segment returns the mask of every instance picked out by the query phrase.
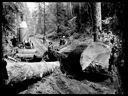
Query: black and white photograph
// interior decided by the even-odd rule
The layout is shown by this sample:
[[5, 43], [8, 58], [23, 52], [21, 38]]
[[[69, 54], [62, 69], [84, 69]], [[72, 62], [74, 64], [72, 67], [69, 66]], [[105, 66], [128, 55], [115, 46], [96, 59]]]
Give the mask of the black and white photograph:
[[126, 17], [127, 9], [125, 9], [127, 5], [126, 2], [99, 2], [101, 1], [89, 2], [45, 2], [2, 2], [1, 17], [1, 52], [0, 75], [0, 93], [7, 94], [48, 94], [128, 94], [127, 89], [127, 84], [128, 70], [126, 64], [127, 63], [126, 58], [126, 46], [128, 43], [126, 40], [127, 36]]

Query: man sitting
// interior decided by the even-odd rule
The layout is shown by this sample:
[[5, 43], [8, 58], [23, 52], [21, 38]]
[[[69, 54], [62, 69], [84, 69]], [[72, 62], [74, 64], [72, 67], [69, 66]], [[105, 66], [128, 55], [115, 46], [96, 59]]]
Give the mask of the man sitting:
[[53, 49], [53, 47], [52, 42], [49, 42], [48, 49], [49, 50], [45, 52], [43, 56], [43, 59], [46, 61], [57, 61], [57, 57], [55, 55], [56, 53]]
[[53, 50], [53, 47], [52, 42], [49, 42], [48, 48], [48, 52], [49, 51]]
[[65, 40], [65, 36], [63, 36], [61, 40], [60, 38], [60, 46], [65, 44], [67, 42]]

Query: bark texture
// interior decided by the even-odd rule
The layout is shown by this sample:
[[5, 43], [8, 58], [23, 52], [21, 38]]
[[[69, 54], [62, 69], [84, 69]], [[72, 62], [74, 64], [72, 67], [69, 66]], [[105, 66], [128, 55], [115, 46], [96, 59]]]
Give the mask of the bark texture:
[[94, 41], [97, 41], [98, 39], [98, 30], [102, 30], [102, 21], [101, 8], [101, 2], [98, 2], [94, 3], [94, 10], [93, 8], [94, 14], [92, 15], [94, 15], [93, 19], [94, 17], [93, 21], [94, 19], [94, 25], [93, 23], [94, 29]]
[[44, 76], [46, 74], [53, 72], [55, 67], [59, 67], [60, 66], [59, 62], [44, 62], [46, 61], [40, 62], [35, 62], [31, 63], [25, 62], [11, 62], [7, 60], [6, 59], [7, 63], [7, 68], [6, 66], [7, 70], [9, 79], [8, 77], [8, 83], [16, 83], [21, 82], [27, 79], [40, 78]]

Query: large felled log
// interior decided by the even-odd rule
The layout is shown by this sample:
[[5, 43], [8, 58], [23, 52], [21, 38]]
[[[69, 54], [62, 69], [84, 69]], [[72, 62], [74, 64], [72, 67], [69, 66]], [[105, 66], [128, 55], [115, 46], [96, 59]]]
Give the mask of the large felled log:
[[[68, 47], [62, 49], [62, 50], [59, 51], [59, 53], [54, 51], [48, 52], [43, 54], [47, 56], [45, 57], [48, 57], [48, 60], [52, 60], [53, 57], [57, 59], [55, 60], [59, 60], [61, 64], [60, 65], [61, 71], [64, 72], [68, 73], [72, 75], [75, 74], [75, 75], [77, 74], [81, 74], [82, 70], [80, 63], [80, 58], [81, 54], [83, 51], [87, 46], [86, 44], [80, 45], [74, 44], [70, 46], [66, 46]], [[46, 58], [45, 59], [46, 61]]]
[[[109, 64], [109, 60], [111, 51], [109, 47], [106, 45], [102, 43], [98, 42], [94, 42], [89, 44], [84, 43], [78, 44], [74, 44], [70, 46], [68, 46], [59, 51], [59, 53], [53, 51], [49, 52], [48, 51], [48, 56], [49, 60], [52, 60], [53, 57], [60, 61], [60, 65], [61, 71], [68, 74], [73, 76], [74, 77], [83, 77], [84, 74], [85, 76], [86, 69], [88, 69], [89, 67], [89, 71], [97, 72], [104, 75], [107, 75], [105, 70], [108, 68]], [[90, 66], [92, 67], [90, 71], [90, 67]]]
[[[97, 64], [103, 67], [104, 68], [108, 68], [109, 64], [110, 52], [111, 54], [110, 48], [108, 48], [108, 46], [104, 44], [99, 42], [94, 42], [96, 43], [91, 44], [85, 49], [81, 55], [80, 61], [81, 67], [82, 65], [82, 70], [85, 70], [91, 63], [94, 64], [92, 65]], [[94, 61], [95, 63], [91, 62]]]
[[79, 46], [73, 45], [75, 46], [68, 47], [67, 51], [66, 49], [60, 54], [64, 54], [66, 56], [61, 56], [60, 63], [61, 61], [61, 66], [60, 64], [62, 72], [66, 72], [66, 73], [71, 75], [74, 76], [81, 76], [83, 72], [82, 73], [82, 69], [80, 63], [80, 58], [83, 51], [87, 46], [88, 45], [77, 45]]
[[37, 78], [38, 77], [42, 77], [44, 75], [53, 71], [55, 67], [59, 67], [60, 66], [59, 62], [44, 62], [46, 61], [40, 62], [35, 62], [31, 63], [23, 62], [11, 62], [7, 60], [6, 59], [7, 63], [7, 68], [6, 66], [9, 78], [8, 81], [10, 83], [16, 83], [21, 82], [27, 79]]
[[[84, 72], [88, 67], [93, 65], [94, 68], [99, 68], [97, 69], [96, 69], [99, 73], [103, 73], [99, 71], [101, 69], [106, 70], [107, 67], [108, 69], [109, 63], [110, 54], [110, 50], [105, 44], [101, 43], [98, 43], [96, 42], [88, 45], [84, 44], [81, 45], [69, 46], [67, 50], [66, 49], [61, 52], [62, 55], [62, 53], [66, 55], [67, 56], [61, 56], [60, 63], [61, 61], [61, 71], [62, 69], [64, 73], [65, 72], [74, 76], [82, 76]], [[98, 64], [98, 67], [97, 66]]]

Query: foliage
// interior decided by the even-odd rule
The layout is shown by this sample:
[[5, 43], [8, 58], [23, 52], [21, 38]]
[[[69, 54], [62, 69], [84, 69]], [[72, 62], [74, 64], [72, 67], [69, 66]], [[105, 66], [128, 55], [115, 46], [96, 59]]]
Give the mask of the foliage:
[[2, 24], [2, 31], [5, 32], [8, 30], [13, 31], [14, 26], [14, 22], [16, 21], [14, 21], [16, 16], [14, 16], [18, 13], [16, 12], [19, 12], [18, 7], [14, 2], [3, 2], [3, 6], [1, 7], [3, 7], [2, 14], [2, 21], [3, 19]]

